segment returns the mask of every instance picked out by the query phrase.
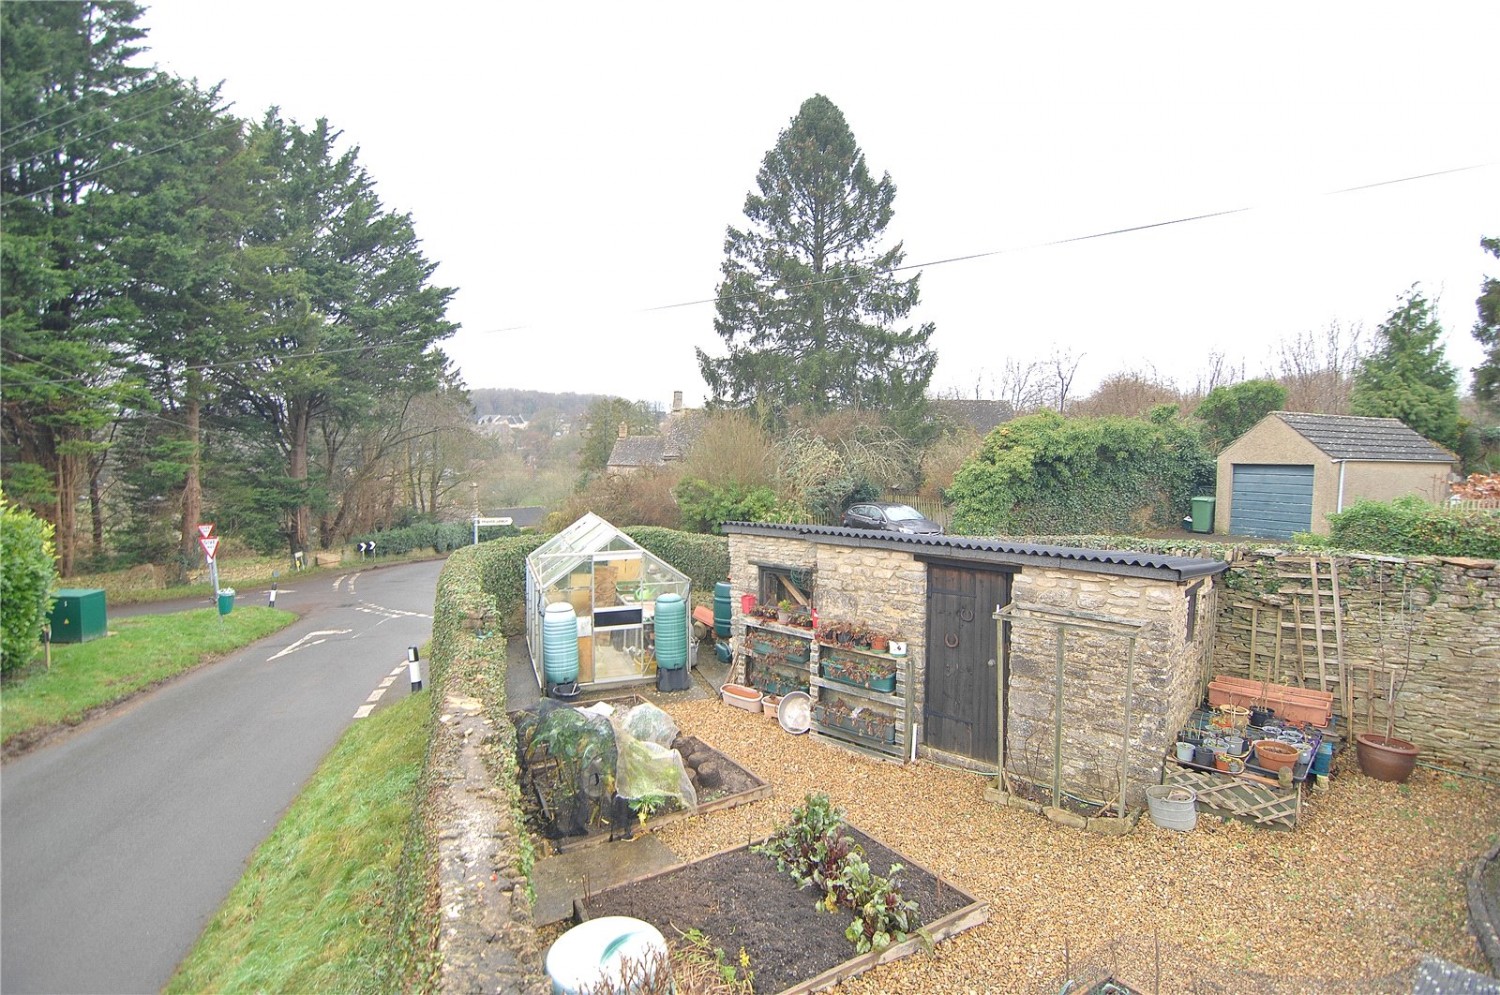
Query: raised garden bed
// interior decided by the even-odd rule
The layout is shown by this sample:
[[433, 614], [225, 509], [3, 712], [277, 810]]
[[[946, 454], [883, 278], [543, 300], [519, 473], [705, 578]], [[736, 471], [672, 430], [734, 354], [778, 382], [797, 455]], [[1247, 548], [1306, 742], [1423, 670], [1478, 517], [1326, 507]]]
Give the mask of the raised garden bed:
[[[817, 892], [799, 887], [770, 857], [752, 852], [747, 844], [600, 892], [574, 903], [579, 921], [606, 915], [625, 915], [649, 921], [670, 938], [696, 927], [733, 962], [742, 947], [749, 959], [756, 992], [802, 993], [821, 989], [922, 949], [926, 941], [920, 935], [867, 954], [858, 954], [844, 933], [851, 916], [845, 911], [830, 913], [816, 910]], [[863, 847], [872, 872], [887, 876], [892, 862], [905, 865], [899, 876], [904, 897], [917, 903], [922, 930], [933, 944], [987, 920], [989, 907], [850, 825], [843, 830]]]
[[[519, 780], [523, 794], [523, 810], [530, 830], [539, 837], [549, 839], [555, 852], [569, 851], [654, 830], [689, 817], [708, 814], [769, 797], [775, 792], [770, 784], [696, 737], [679, 733], [672, 745], [681, 755], [699, 803], [691, 810], [676, 809], [654, 813], [642, 824], [622, 799], [602, 800], [590, 808], [590, 819], [573, 821], [587, 825], [587, 832], [559, 833], [548, 829], [559, 821], [554, 818], [559, 803], [549, 775], [557, 761], [534, 754], [530, 763], [524, 755], [518, 758], [521, 764]], [[634, 696], [610, 700], [613, 705], [628, 707], [644, 700]]]

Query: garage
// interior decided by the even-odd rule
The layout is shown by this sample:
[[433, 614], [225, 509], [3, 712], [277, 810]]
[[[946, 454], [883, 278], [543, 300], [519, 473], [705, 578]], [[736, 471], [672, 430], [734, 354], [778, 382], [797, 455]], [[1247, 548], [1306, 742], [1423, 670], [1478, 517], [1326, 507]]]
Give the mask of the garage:
[[1314, 469], [1312, 465], [1236, 465], [1233, 469], [1230, 533], [1237, 535], [1251, 535], [1269, 538], [1290, 538], [1293, 533], [1309, 531], [1311, 526], [1313, 499]]

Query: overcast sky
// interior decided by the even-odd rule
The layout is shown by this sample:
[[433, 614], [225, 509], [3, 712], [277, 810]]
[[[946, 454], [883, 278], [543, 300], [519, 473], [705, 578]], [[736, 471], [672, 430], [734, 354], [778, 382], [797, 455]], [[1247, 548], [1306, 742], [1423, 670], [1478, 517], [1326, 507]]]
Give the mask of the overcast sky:
[[[721, 353], [711, 300], [728, 224], [739, 224], [761, 160], [807, 96], [823, 92], [842, 109], [876, 176], [887, 171], [898, 188], [890, 237], [904, 241], [908, 263], [924, 264], [917, 321], [936, 322], [934, 391], [989, 396], [1007, 360], [1043, 359], [1057, 349], [1082, 357], [1076, 385], [1086, 390], [1118, 370], [1148, 371], [1190, 387], [1213, 350], [1261, 374], [1283, 339], [1337, 322], [1373, 330], [1413, 282], [1438, 301], [1450, 359], [1466, 372], [1481, 356], [1471, 333], [1481, 278], [1500, 271], [1477, 240], [1500, 235], [1500, 89], [1493, 72], [1500, 3], [1217, 4], [531, 3], [148, 0], [146, 60], [207, 85], [221, 80], [237, 114], [258, 118], [270, 104], [304, 125], [324, 116], [356, 146], [388, 209], [411, 214], [441, 284], [458, 288], [449, 313], [464, 329], [444, 345], [470, 386], [610, 393], [665, 404], [677, 388], [695, 405], [704, 395], [693, 347]], [[1052, 246], [1049, 242], [1239, 208], [1245, 213]], [[1449, 174], [1336, 195], [1333, 191], [1454, 169]]]

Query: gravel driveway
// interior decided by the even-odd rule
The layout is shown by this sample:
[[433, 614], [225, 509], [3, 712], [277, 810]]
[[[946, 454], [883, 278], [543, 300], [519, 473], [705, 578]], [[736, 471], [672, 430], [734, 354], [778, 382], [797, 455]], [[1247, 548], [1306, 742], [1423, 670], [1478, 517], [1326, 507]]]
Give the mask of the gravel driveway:
[[1410, 970], [1424, 952], [1479, 970], [1487, 968], [1466, 923], [1464, 880], [1473, 860], [1500, 837], [1500, 789], [1493, 784], [1419, 768], [1407, 786], [1377, 782], [1360, 776], [1351, 751], [1337, 759], [1329, 792], [1309, 795], [1300, 826], [1288, 833], [1201, 817], [1192, 834], [1157, 829], [1146, 817], [1128, 837], [1107, 838], [1053, 825], [1037, 816], [983, 801], [984, 778], [922, 762], [904, 767], [868, 759], [807, 737], [790, 737], [769, 719], [710, 700], [667, 705], [679, 725], [774, 784], [774, 798], [662, 829], [660, 838], [685, 861], [770, 833], [809, 790], [825, 790], [857, 826], [991, 905], [990, 922], [941, 944], [933, 955], [918, 955], [871, 971], [838, 989], [853, 993], [1059, 992], [1065, 978], [1113, 976], [1143, 992], [1410, 992]]

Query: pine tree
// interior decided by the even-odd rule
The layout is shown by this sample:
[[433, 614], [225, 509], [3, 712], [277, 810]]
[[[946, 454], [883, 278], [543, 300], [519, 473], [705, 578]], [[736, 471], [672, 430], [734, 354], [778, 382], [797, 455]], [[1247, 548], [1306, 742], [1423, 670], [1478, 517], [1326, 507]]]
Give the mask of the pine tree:
[[897, 279], [904, 256], [901, 244], [882, 250], [878, 247], [893, 214], [895, 187], [887, 173], [875, 181], [842, 113], [826, 96], [808, 98], [765, 157], [757, 176], [757, 191], [746, 196], [746, 228], [728, 227], [714, 326], [729, 352], [718, 359], [698, 349], [698, 360], [713, 404], [756, 407], [764, 417], [798, 406], [816, 413], [849, 406], [911, 414], [921, 409], [937, 356], [927, 347], [934, 325], [895, 328], [919, 301], [918, 278]]
[[[1475, 397], [1492, 408], [1500, 409], [1500, 279], [1489, 277], [1483, 282], [1481, 295], [1476, 299], [1478, 317], [1472, 331], [1474, 336], [1485, 348], [1485, 359], [1474, 369], [1473, 389]], [[1500, 238], [1482, 238], [1481, 247], [1492, 256], [1500, 260]]]
[[1414, 287], [1405, 294], [1398, 306], [1377, 330], [1377, 349], [1362, 361], [1353, 386], [1351, 406], [1355, 415], [1397, 418], [1420, 435], [1458, 452], [1464, 430], [1459, 417], [1456, 368], [1443, 357], [1442, 330], [1425, 297]]

